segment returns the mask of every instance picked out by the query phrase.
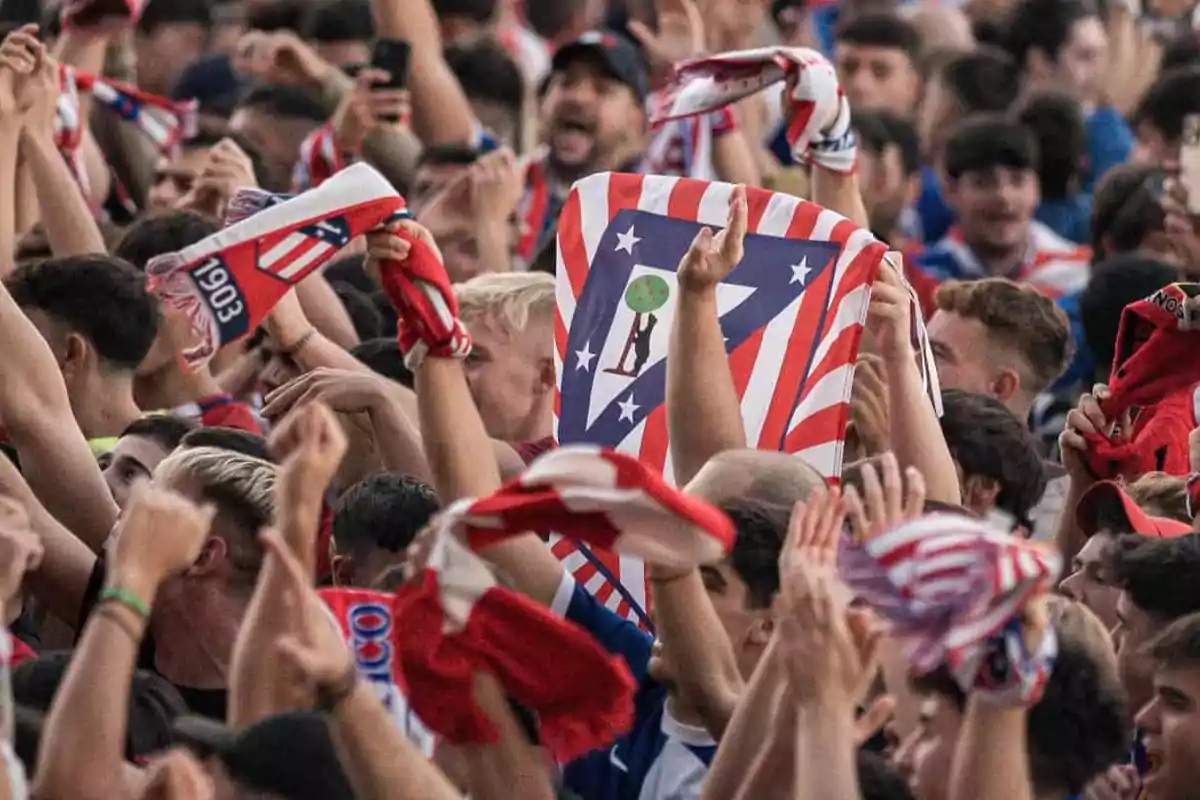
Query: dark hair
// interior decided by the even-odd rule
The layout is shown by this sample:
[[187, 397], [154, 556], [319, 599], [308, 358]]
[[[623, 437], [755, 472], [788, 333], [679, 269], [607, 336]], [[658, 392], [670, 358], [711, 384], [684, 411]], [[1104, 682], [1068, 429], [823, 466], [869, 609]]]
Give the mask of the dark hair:
[[263, 436], [236, 428], [220, 427], [201, 427], [185, 433], [179, 445], [186, 448], [213, 447], [230, 451], [273, 463], [276, 461], [271, 454], [266, 440]]
[[381, 335], [388, 337], [395, 337], [398, 327], [398, 314], [390, 299], [382, 290], [376, 290], [371, 295], [381, 318]]
[[[162, 677], [150, 671], [138, 669], [132, 675], [131, 680], [124, 754], [126, 759], [133, 761], [168, 748], [172, 743], [171, 725], [174, 720], [188, 711], [186, 703], [176, 688]], [[44, 713], [48, 711], [64, 679], [72, 657], [71, 652], [54, 652], [40, 655], [17, 666], [12, 673], [12, 692], [14, 701], [30, 710]]]
[[1142, 96], [1132, 115], [1130, 125], [1135, 129], [1143, 123], [1151, 125], [1170, 143], [1182, 139], [1184, 117], [1200, 112], [1200, 67], [1187, 67], [1163, 72]]
[[1156, 167], [1122, 164], [1111, 169], [1100, 179], [1094, 193], [1090, 228], [1094, 262], [1122, 253], [1139, 249], [1151, 234], [1165, 231], [1165, 215], [1160, 201], [1163, 173]]
[[1078, 101], [1062, 92], [1042, 91], [1027, 98], [1018, 115], [1018, 121], [1033, 132], [1039, 156], [1038, 177], [1043, 199], [1058, 200], [1068, 199], [1076, 192], [1087, 169], [1088, 147], [1083, 113]]
[[1001, 50], [987, 46], [955, 56], [940, 66], [936, 73], [942, 84], [955, 99], [960, 113], [967, 114], [982, 112], [1004, 112], [1014, 103], [1019, 94], [1021, 86], [1019, 69], [1008, 54]]
[[332, 535], [339, 551], [356, 556], [361, 556], [377, 548], [393, 553], [403, 552], [439, 509], [439, 499], [428, 485], [410, 476], [393, 472], [372, 475], [347, 489], [338, 500], [333, 510]]
[[350, 351], [353, 356], [367, 366], [374, 372], [411, 389], [414, 384], [414, 376], [404, 363], [404, 357], [395, 338], [377, 338], [362, 342]]
[[1036, 442], [1023, 423], [995, 398], [952, 389], [942, 391], [943, 409], [941, 427], [948, 449], [961, 468], [964, 481], [972, 477], [982, 477], [996, 482], [1000, 488], [995, 502], [998, 509], [1012, 516], [1016, 524], [1032, 529], [1030, 513], [1043, 495], [1047, 480], [1043, 463], [1039, 455]]
[[989, 171], [998, 167], [1020, 170], [1038, 170], [1037, 142], [1029, 129], [998, 114], [977, 114], [964, 119], [957, 125], [947, 141], [944, 158], [946, 175], [954, 181], [969, 172]]
[[249, 4], [246, 10], [245, 26], [247, 30], [257, 30], [269, 32], [287, 30], [298, 32], [303, 26], [308, 3], [303, 0], [270, 0], [266, 2], [258, 2]]
[[144, 270], [148, 262], [159, 255], [177, 252], [216, 233], [221, 228], [214, 220], [192, 211], [176, 210], [146, 217], [130, 226], [115, 248], [114, 255], [125, 260], [140, 270]]
[[739, 501], [722, 505], [721, 510], [725, 512], [733, 522], [737, 535], [730, 557], [731, 566], [747, 587], [747, 604], [753, 608], [765, 608], [769, 606], [779, 589], [778, 561], [786, 533], [788, 521], [785, 514], [770, 510], [763, 506]]
[[187, 434], [196, 430], [196, 425], [185, 419], [168, 414], [150, 414], [133, 421], [121, 432], [120, 437], [133, 436], [139, 436], [153, 440], [169, 453], [178, 447]]
[[469, 144], [458, 142], [443, 143], [433, 144], [425, 148], [420, 155], [418, 166], [467, 166], [475, 163], [479, 157], [479, 152], [475, 147]]
[[144, 35], [153, 35], [161, 26], [184, 24], [197, 24], [207, 29], [213, 25], [211, 4], [208, 0], [149, 0], [142, 8], [137, 24], [137, 31]]
[[305, 18], [301, 33], [303, 38], [316, 42], [369, 41], [375, 37], [374, 23], [370, 5], [366, 0], [325, 0], [312, 8]]
[[854, 113], [853, 121], [860, 147], [879, 156], [890, 146], [897, 146], [901, 159], [901, 163], [906, 176], [912, 176], [919, 172], [922, 165], [919, 136], [911, 122], [891, 112], [884, 110], [859, 110]]
[[13, 749], [25, 770], [27, 778], [31, 781], [35, 778], [41, 739], [45, 725], [44, 713], [21, 705], [15, 705], [14, 712]]
[[[1055, 665], [1041, 697], [1030, 710], [1027, 721], [1028, 755], [1033, 786], [1037, 792], [1063, 791], [1068, 794], [1079, 794], [1089, 781], [1128, 752], [1130, 731], [1126, 701], [1115, 672], [1099, 662], [1083, 635], [1073, 635], [1062, 623], [1056, 623], [1059, 641]], [[960, 713], [965, 709], [967, 698], [946, 666], [942, 665], [930, 673], [912, 678], [912, 686], [917, 693], [942, 697], [954, 704]]]
[[438, 18], [442, 19], [452, 16], [464, 17], [480, 24], [485, 24], [491, 21], [495, 16], [497, 4], [496, 0], [432, 0], [432, 6]]
[[22, 307], [39, 309], [87, 339], [107, 365], [125, 371], [135, 370], [145, 358], [157, 336], [160, 318], [156, 299], [146, 291], [144, 276], [124, 261], [101, 253], [50, 259], [19, 266], [4, 281], [15, 302]]
[[469, 99], [493, 102], [517, 114], [521, 113], [524, 103], [525, 84], [520, 68], [511, 56], [497, 43], [490, 39], [483, 39], [468, 45], [457, 45], [447, 48], [444, 58]]
[[379, 289], [378, 283], [364, 271], [366, 255], [361, 253], [337, 257], [324, 268], [323, 273], [325, 277], [331, 284], [342, 283], [348, 284], [366, 294], [371, 294]]
[[1064, 45], [1069, 41], [1074, 26], [1080, 21], [1098, 15], [1095, 7], [1080, 0], [1022, 0], [1011, 10], [1005, 40], [1006, 48], [1020, 67], [1025, 70], [1029, 53], [1035, 50], [1041, 51], [1050, 61], [1056, 61]]
[[1119, 537], [1109, 556], [1109, 565], [1116, 585], [1120, 586], [1138, 608], [1161, 622], [1169, 622], [1200, 610], [1200, 583], [1195, 579], [1200, 573], [1200, 534], [1189, 533], [1175, 538], [1167, 539], [1131, 534]]
[[289, 119], [308, 120], [323, 123], [328, 117], [327, 111], [313, 96], [301, 89], [289, 86], [264, 84], [255, 86], [238, 101], [237, 109], [254, 109], [273, 116]]
[[1160, 666], [1167, 667], [1185, 666], [1192, 667], [1200, 665], [1200, 613], [1194, 613], [1181, 617], [1173, 622], [1147, 646], [1151, 656]]
[[523, 0], [524, 19], [536, 34], [549, 41], [559, 40], [576, 16], [587, 4], [587, 0]]
[[856, 766], [859, 788], [859, 797], [863, 800], [911, 800], [914, 796], [908, 782], [900, 772], [885, 759], [879, 755], [860, 748], [856, 753]]
[[1200, 44], [1194, 32], [1189, 30], [1188, 34], [1176, 37], [1167, 43], [1159, 63], [1160, 72], [1166, 72], [1189, 67], [1200, 66]]
[[914, 25], [893, 13], [874, 12], [853, 15], [839, 24], [835, 36], [835, 41], [858, 45], [900, 50], [915, 64], [919, 56], [922, 44], [920, 33]]
[[331, 284], [332, 288], [349, 315], [359, 340], [371, 339], [381, 336], [382, 318], [371, 297], [350, 284], [338, 281]]
[[1098, 373], [1107, 374], [1115, 357], [1115, 346], [1119, 322], [1124, 309], [1128, 304], [1152, 295], [1155, 291], [1178, 280], [1177, 270], [1166, 262], [1150, 257], [1130, 253], [1109, 258], [1093, 267], [1087, 284], [1079, 298], [1079, 315], [1082, 326], [1084, 343], [1093, 356]]

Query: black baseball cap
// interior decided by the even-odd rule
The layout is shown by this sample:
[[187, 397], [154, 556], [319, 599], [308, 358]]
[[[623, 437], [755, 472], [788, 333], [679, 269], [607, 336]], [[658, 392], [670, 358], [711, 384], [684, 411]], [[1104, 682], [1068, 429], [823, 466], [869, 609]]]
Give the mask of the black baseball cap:
[[326, 718], [314, 712], [289, 712], [269, 716], [237, 732], [225, 725], [208, 718], [190, 715], [178, 718], [174, 726], [175, 738], [203, 759], [215, 756], [219, 758], [228, 774], [239, 784], [250, 790], [276, 794], [288, 800], [354, 800], [355, 794], [337, 756]]
[[648, 91], [648, 72], [646, 62], [639, 47], [626, 36], [608, 29], [598, 29], [585, 32], [576, 39], [559, 47], [554, 54], [551, 68], [556, 72], [563, 70], [573, 60], [582, 56], [599, 57], [600, 62], [611, 76], [630, 87], [640, 103], [645, 103]]

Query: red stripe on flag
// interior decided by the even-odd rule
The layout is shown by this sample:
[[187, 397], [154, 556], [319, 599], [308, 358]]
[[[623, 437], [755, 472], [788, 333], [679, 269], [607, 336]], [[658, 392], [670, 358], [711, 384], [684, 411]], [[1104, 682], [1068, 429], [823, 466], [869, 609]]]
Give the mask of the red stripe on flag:
[[565, 203], [559, 218], [557, 229], [558, 241], [567, 275], [573, 295], [578, 298], [581, 294], [585, 285], [589, 267], [582, 234], [582, 211], [578, 193], [572, 192]]
[[698, 213], [700, 204], [709, 184], [701, 181], [690, 179], [679, 179], [673, 187], [668, 201], [667, 216], [676, 219], [695, 219]]
[[732, 372], [736, 391], [739, 401], [743, 398], [750, 379], [753, 367], [758, 358], [765, 333], [765, 326], [753, 333], [729, 355], [729, 367]]
[[620, 210], [627, 208], [636, 210], [642, 192], [643, 176], [630, 174], [614, 174], [609, 176], [608, 185], [608, 217], [610, 222]]
[[811, 238], [822, 209], [820, 206], [806, 201], [800, 201], [795, 211], [786, 236], [790, 238], [795, 238], [807, 240]]
[[748, 223], [747, 230], [750, 232], [756, 232], [768, 205], [773, 193], [759, 190], [759, 191], [747, 192], [748, 218]]
[[640, 460], [652, 465], [661, 472], [665, 465], [668, 451], [668, 432], [667, 427], [666, 404], [663, 403], [652, 410], [645, 420], [645, 426], [639, 454]]
[[808, 362], [815, 342], [835, 271], [832, 263], [821, 271], [819, 277], [804, 289], [793, 330], [787, 344], [782, 368], [771, 399], [757, 446], [762, 449], [778, 450], [782, 449], [801, 386], [809, 366]]
[[785, 451], [790, 452], [798, 452], [804, 449], [821, 445], [844, 438], [845, 420], [848, 413], [848, 404], [839, 402], [807, 416], [786, 438]]

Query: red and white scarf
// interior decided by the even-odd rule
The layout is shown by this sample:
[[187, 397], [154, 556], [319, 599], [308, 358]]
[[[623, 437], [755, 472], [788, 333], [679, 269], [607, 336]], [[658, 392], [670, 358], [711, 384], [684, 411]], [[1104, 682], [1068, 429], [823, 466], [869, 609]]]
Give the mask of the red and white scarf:
[[60, 63], [59, 68], [60, 93], [55, 130], [56, 143], [86, 195], [91, 197], [86, 174], [80, 163], [79, 153], [86, 122], [80, 118], [80, 92], [88, 92], [97, 103], [133, 124], [149, 138], [163, 154], [170, 153], [180, 141], [195, 135], [197, 131], [197, 105], [195, 101], [177, 102], [141, 91], [133, 86], [99, 77]]
[[1017, 617], [1030, 599], [1051, 589], [1061, 569], [1061, 554], [1046, 545], [1012, 536], [982, 520], [951, 514], [933, 514], [905, 523], [863, 543], [846, 536], [839, 551], [839, 572], [852, 591], [885, 617], [905, 647], [913, 670], [920, 675], [946, 665], [964, 692], [980, 693], [997, 702], [1029, 704], [1036, 702], [1051, 672], [1058, 642], [1051, 627], [1034, 650], [1027, 649]]
[[[161, 298], [166, 307], [184, 315], [201, 340], [183, 353], [189, 365], [202, 365], [221, 347], [252, 332], [281, 298], [295, 285], [332, 258], [353, 239], [407, 213], [404, 201], [378, 172], [364, 162], [348, 168], [318, 188], [286, 200], [259, 191], [248, 193], [268, 207], [181, 251], [157, 257], [147, 264], [148, 287]], [[247, 193], [242, 193], [233, 205], [240, 210], [246, 204]]]
[[337, 147], [332, 124], [328, 122], [312, 131], [301, 143], [300, 156], [293, 173], [293, 190], [299, 193], [317, 187], [347, 166], [348, 162], [344, 154]]
[[[671, 81], [653, 118], [653, 124], [709, 113], [788, 79], [795, 81], [789, 100], [787, 138], [797, 161], [808, 160], [834, 172], [849, 173], [855, 169], [857, 140], [852, 128], [849, 104], [839, 84], [833, 65], [819, 52], [805, 48], [767, 47], [702, 57], [677, 64]], [[834, 120], [828, 130], [822, 130], [830, 120]]]
[[639, 554], [660, 563], [688, 566], [722, 557], [733, 546], [733, 526], [724, 514], [700, 500], [683, 495], [631, 457], [593, 447], [572, 445], [546, 454], [522, 476], [486, 498], [456, 502], [438, 519], [442, 529], [426, 567], [396, 594], [397, 650], [413, 709], [438, 734], [458, 744], [494, 741], [497, 732], [473, 698], [472, 675], [480, 670], [494, 675], [508, 695], [537, 715], [543, 741], [560, 763], [606, 745], [624, 732], [632, 721], [634, 683], [624, 662], [610, 654], [585, 631], [525, 597], [501, 586], [473, 551], [528, 533], [557, 531], [578, 540]]

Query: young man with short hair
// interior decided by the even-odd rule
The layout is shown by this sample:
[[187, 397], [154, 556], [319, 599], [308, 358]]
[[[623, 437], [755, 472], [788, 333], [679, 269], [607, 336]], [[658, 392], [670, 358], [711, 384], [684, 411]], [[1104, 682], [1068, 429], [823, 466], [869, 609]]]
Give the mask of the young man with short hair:
[[168, 96], [175, 82], [186, 66], [205, 52], [213, 23], [211, 5], [207, 0], [150, 0], [142, 6], [134, 40], [136, 56], [136, 84], [140, 89], [162, 96]]
[[158, 464], [174, 451], [189, 432], [196, 428], [188, 421], [166, 414], [152, 414], [137, 419], [124, 429], [110, 451], [100, 456], [98, 462], [110, 491], [118, 507], [123, 509], [129, 500], [134, 482], [150, 478]]
[[837, 70], [840, 82], [854, 110], [885, 110], [904, 117], [911, 116], [921, 98], [922, 80], [917, 63], [921, 48], [920, 34], [912, 24], [892, 13], [866, 13], [852, 17], [837, 28], [832, 60]]
[[372, 42], [375, 37], [374, 26], [370, 5], [366, 0], [326, 0], [311, 8], [300, 31], [302, 38], [311, 43], [315, 52], [325, 61], [343, 69], [352, 65], [361, 65], [370, 62], [372, 53]]
[[464, 370], [473, 398], [491, 438], [514, 443], [534, 442], [552, 437], [555, 378], [553, 327], [555, 300], [554, 277], [540, 273], [510, 273], [480, 276], [455, 286], [461, 317], [473, 339], [473, 350], [464, 363]]
[[946, 145], [942, 163], [944, 196], [957, 215], [957, 221], [940, 242], [927, 250], [919, 261], [921, 267], [939, 280], [1003, 277], [1030, 284], [1054, 299], [1081, 290], [1087, 281], [1090, 251], [1062, 238], [1033, 218], [1040, 199], [1037, 173], [1039, 154], [1031, 131], [998, 115], [978, 115], [963, 121], [953, 132]]
[[1188, 115], [1200, 113], [1200, 67], [1186, 67], [1164, 72], [1142, 96], [1131, 116], [1131, 121], [1137, 140], [1131, 159], [1138, 163], [1161, 167], [1165, 164], [1178, 162], [1183, 133], [1184, 120]]
[[1192, 800], [1200, 783], [1200, 614], [1191, 614], [1176, 621], [1148, 646], [1152, 661], [1154, 692], [1151, 699], [1137, 714], [1135, 722], [1142, 732], [1147, 754], [1148, 770], [1142, 779], [1143, 800]]
[[88, 439], [101, 440], [117, 436], [142, 413], [134, 399], [134, 376], [149, 352], [159, 332], [159, 313], [155, 299], [146, 291], [144, 276], [123, 260], [101, 254], [52, 259], [20, 266], [4, 281], [10, 294], [49, 345], [65, 381], [74, 416]]
[[1004, 278], [987, 278], [966, 282], [951, 280], [939, 286], [936, 293], [937, 310], [927, 324], [941, 386], [989, 395], [1007, 406], [1019, 421], [1028, 419], [1036, 397], [1047, 389], [1066, 366], [1071, 348], [1069, 321], [1053, 302], [1033, 289]]
[[338, 499], [333, 511], [331, 559], [335, 578], [339, 584], [367, 588], [376, 588], [378, 580], [390, 569], [403, 563], [407, 548], [440, 508], [437, 497], [429, 486], [407, 475], [391, 472], [372, 475], [347, 489]]

